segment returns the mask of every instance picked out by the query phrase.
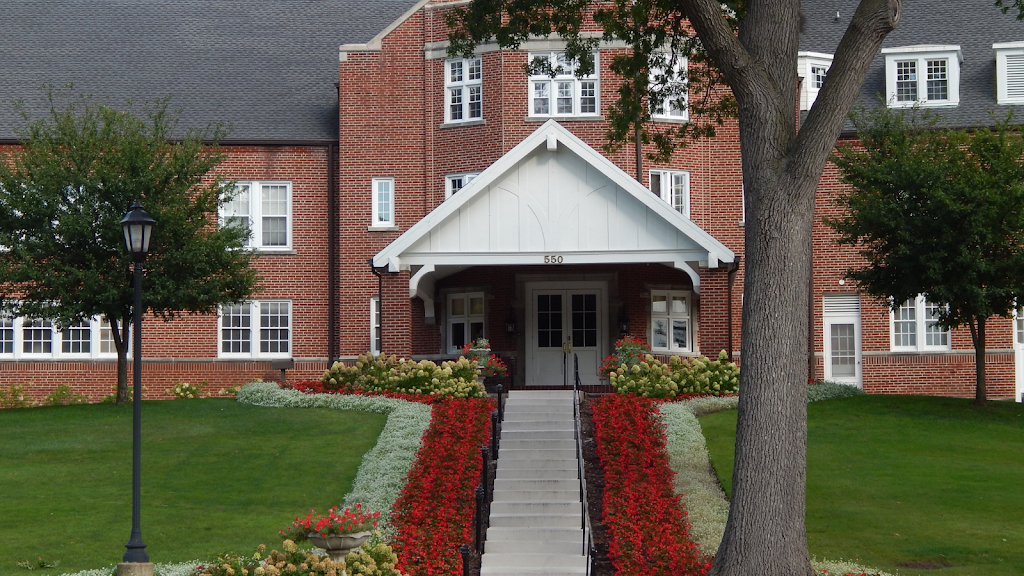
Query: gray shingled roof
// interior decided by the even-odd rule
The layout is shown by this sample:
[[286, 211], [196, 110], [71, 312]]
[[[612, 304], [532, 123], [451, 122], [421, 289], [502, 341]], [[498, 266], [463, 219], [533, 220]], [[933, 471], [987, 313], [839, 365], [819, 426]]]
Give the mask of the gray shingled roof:
[[[1005, 15], [995, 6], [993, 0], [942, 0], [927, 2], [909, 0], [904, 3], [900, 26], [883, 41], [883, 48], [927, 44], [959, 45], [963, 56], [960, 79], [960, 105], [954, 108], [929, 108], [942, 116], [948, 125], [966, 127], [988, 122], [992, 110], [1001, 118], [1012, 107], [1019, 119], [1024, 121], [1024, 106], [998, 106], [996, 99], [994, 43], [1024, 41], [1024, 22], [1016, 20], [1014, 12]], [[802, 2], [801, 7], [805, 18], [800, 50], [833, 54], [859, 2], [852, 0], [815, 0]], [[880, 54], [875, 57], [862, 89], [861, 105], [879, 105], [878, 95], [885, 93], [884, 56]]]
[[141, 104], [170, 94], [172, 107], [183, 108], [181, 126], [203, 126], [214, 121], [230, 126], [229, 140], [319, 140], [337, 138], [338, 46], [345, 43], [366, 43], [417, 3], [413, 0], [5, 0], [0, 15], [0, 139], [14, 138], [22, 122], [13, 105], [20, 98], [34, 115], [45, 113], [45, 94], [39, 87], [48, 84], [60, 87], [73, 82], [75, 92], [108, 99], [117, 106], [129, 98]]

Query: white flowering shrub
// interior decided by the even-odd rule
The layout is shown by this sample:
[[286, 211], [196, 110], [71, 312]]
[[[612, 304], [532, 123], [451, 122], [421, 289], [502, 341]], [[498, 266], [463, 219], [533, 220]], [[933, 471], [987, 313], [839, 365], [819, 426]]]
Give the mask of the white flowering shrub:
[[166, 391], [169, 395], [173, 395], [175, 399], [196, 399], [201, 398], [204, 389], [207, 383], [205, 382], [201, 384], [194, 384], [183, 382], [176, 382], [172, 388]]
[[608, 372], [609, 382], [619, 394], [633, 394], [650, 398], [672, 399], [681, 396], [735, 393], [738, 389], [739, 369], [735, 363], [729, 362], [727, 352], [721, 351], [717, 360], [711, 360], [706, 357], [690, 358], [671, 356], [667, 365], [650, 354], [646, 355], [643, 360], [631, 366], [622, 364]]
[[807, 399], [808, 403], [818, 401], [856, 396], [865, 394], [861, 389], [856, 386], [839, 383], [831, 381], [824, 380], [818, 381], [808, 386], [807, 395]]
[[484, 387], [476, 380], [480, 373], [478, 363], [460, 357], [457, 361], [445, 361], [440, 365], [428, 360], [416, 362], [381, 354], [377, 357], [362, 354], [351, 366], [339, 361], [324, 373], [321, 382], [326, 390], [346, 392], [364, 391], [369, 392], [392, 392], [460, 398], [485, 396]]

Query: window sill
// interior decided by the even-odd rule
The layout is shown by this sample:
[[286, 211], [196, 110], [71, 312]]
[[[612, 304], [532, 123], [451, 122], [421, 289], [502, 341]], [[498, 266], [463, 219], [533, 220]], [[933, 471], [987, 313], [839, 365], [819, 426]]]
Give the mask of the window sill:
[[296, 255], [297, 251], [293, 249], [277, 249], [259, 248], [255, 251], [262, 255]]
[[917, 101], [913, 102], [892, 102], [888, 103], [888, 108], [895, 109], [920, 108], [954, 108], [958, 107], [959, 103], [958, 101], [942, 101], [936, 102]]
[[527, 122], [545, 122], [549, 120], [554, 120], [559, 122], [580, 121], [604, 121], [605, 117], [602, 115], [589, 115], [585, 116], [527, 116], [525, 120]]
[[478, 126], [486, 124], [486, 120], [482, 119], [476, 119], [472, 120], [462, 121], [447, 122], [443, 123], [438, 126], [439, 129], [446, 129], [463, 127]]
[[397, 231], [399, 230], [398, 226], [377, 226], [371, 225], [367, 227], [367, 231], [376, 232], [384, 232]]
[[658, 116], [652, 116], [652, 121], [656, 123], [683, 124], [689, 124], [690, 120], [686, 117]]

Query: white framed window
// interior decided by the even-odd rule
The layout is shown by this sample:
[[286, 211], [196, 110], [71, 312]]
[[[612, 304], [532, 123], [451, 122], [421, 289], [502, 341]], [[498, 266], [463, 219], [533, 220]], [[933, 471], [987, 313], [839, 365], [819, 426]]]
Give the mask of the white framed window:
[[1024, 104], [1024, 42], [1008, 42], [1006, 43], [997, 43], [992, 46], [996, 53], [997, 102], [1002, 105], [1011, 104]]
[[688, 352], [692, 350], [691, 301], [691, 293], [686, 291], [651, 290], [650, 341], [652, 351], [681, 352]]
[[656, 119], [688, 120], [687, 61], [686, 57], [677, 57], [672, 67], [673, 73], [671, 79], [667, 78], [663, 68], [653, 67], [650, 72], [650, 90], [659, 92], [662, 99], [661, 104], [652, 110], [652, 117]]
[[287, 300], [259, 300], [220, 307], [219, 318], [218, 356], [224, 358], [285, 358], [291, 356], [291, 302]]
[[372, 201], [372, 217], [371, 228], [378, 227], [389, 228], [395, 226], [394, 209], [395, 209], [394, 202], [395, 198], [394, 193], [394, 178], [372, 178], [372, 185], [373, 194]]
[[485, 301], [483, 292], [449, 294], [447, 298], [447, 315], [446, 330], [449, 353], [458, 353], [463, 345], [476, 339], [485, 337]]
[[881, 53], [885, 56], [886, 74], [886, 98], [889, 106], [894, 108], [920, 106], [924, 107], [955, 106], [959, 104], [959, 85], [960, 65], [963, 59], [959, 46], [920, 45], [882, 49]]
[[378, 296], [373, 296], [370, 300], [370, 324], [369, 343], [370, 341], [369, 351], [374, 355], [380, 355], [382, 346], [381, 318], [380, 300]]
[[805, 111], [810, 109], [814, 102], [832, 63], [833, 56], [829, 54], [800, 51], [798, 55], [798, 75], [802, 78], [800, 100], [800, 110]]
[[[18, 317], [3, 315], [0, 319], [0, 359], [33, 359], [37, 358], [56, 359], [91, 359], [116, 358], [116, 351], [109, 333], [109, 323], [99, 318], [78, 321], [63, 330], [58, 330], [55, 324], [49, 320]], [[105, 345], [103, 326], [107, 327], [106, 338], [110, 339], [109, 345]]]
[[594, 54], [594, 73], [579, 79], [575, 74], [577, 63], [566, 58], [563, 52], [551, 52], [529, 53], [530, 62], [545, 61], [555, 73], [554, 78], [544, 72], [530, 76], [530, 115], [539, 117], [560, 116], [597, 116], [599, 112], [599, 81], [597, 71], [599, 69], [598, 54]]
[[898, 351], [948, 350], [952, 347], [950, 341], [950, 330], [939, 327], [938, 316], [942, 306], [927, 301], [923, 295], [919, 295], [914, 299], [908, 300], [895, 309], [890, 311], [891, 339], [891, 350]]
[[445, 92], [446, 96], [445, 121], [452, 123], [482, 119], [482, 61], [480, 56], [469, 58], [461, 58], [445, 60]]
[[688, 171], [665, 170], [651, 170], [650, 175], [650, 190], [663, 199], [684, 216], [689, 218], [690, 212], [689, 190], [690, 186], [690, 175]]
[[479, 172], [472, 172], [470, 173], [452, 174], [446, 176], [446, 193], [445, 197], [448, 198], [460, 190], [479, 175]]
[[247, 181], [236, 183], [235, 197], [220, 208], [220, 220], [223, 226], [239, 226], [249, 229], [250, 234], [247, 246], [263, 251], [284, 250], [291, 250], [292, 224], [291, 206], [292, 184], [287, 181]]

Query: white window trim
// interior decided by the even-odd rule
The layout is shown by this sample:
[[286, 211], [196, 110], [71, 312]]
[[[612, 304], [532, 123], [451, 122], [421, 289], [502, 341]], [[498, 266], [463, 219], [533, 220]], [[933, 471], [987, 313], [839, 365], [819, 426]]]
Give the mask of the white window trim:
[[[1024, 104], [1024, 42], [1008, 42], [992, 44], [996, 55], [997, 103], [1001, 105], [1016, 104]], [[1021, 60], [1021, 64], [1014, 69], [1015, 74], [1014, 83], [1016, 87], [1012, 94], [1008, 83], [1009, 77], [1008, 57], [1016, 60]]]
[[[98, 317], [89, 319], [90, 336], [88, 353], [63, 353], [63, 331], [58, 329], [55, 325], [51, 325], [50, 332], [51, 353], [38, 353], [24, 352], [24, 317], [14, 317], [11, 327], [4, 327], [0, 329], [13, 329], [13, 351], [9, 353], [4, 352], [0, 346], [0, 360], [66, 359], [117, 359], [116, 351], [107, 353], [101, 353], [101, 319]], [[130, 346], [128, 351], [130, 357]]]
[[[537, 118], [562, 117], [599, 117], [601, 112], [599, 71], [600, 67], [599, 53], [595, 52], [593, 56], [594, 60], [594, 73], [580, 78], [574, 74], [574, 65], [553, 77], [546, 74], [530, 75], [528, 83], [528, 116]], [[572, 105], [573, 113], [557, 113], [557, 82], [569, 82], [573, 83]], [[545, 81], [548, 85], [548, 113], [539, 113], [534, 110], [535, 92], [535, 85]], [[594, 82], [594, 112], [581, 113], [582, 86], [583, 82]], [[555, 70], [559, 66], [557, 58], [563, 51], [539, 51], [529, 53], [528, 59], [531, 63], [536, 59], [548, 59]]]
[[[659, 194], [661, 198], [685, 217], [690, 219], [691, 196], [690, 192], [691, 188], [690, 172], [686, 170], [655, 169], [650, 171], [649, 176], [649, 189], [653, 190], [653, 183], [655, 175], [660, 175], [661, 187]], [[685, 205], [682, 210], [678, 210], [674, 205], [672, 195], [672, 187], [664, 184], [666, 179], [670, 181], [677, 175], [685, 175]]]
[[[446, 299], [445, 340], [448, 354], [456, 354], [460, 352], [464, 343], [456, 344], [451, 341], [452, 325], [454, 321], [464, 322], [466, 325], [466, 335], [472, 337], [471, 325], [475, 320], [483, 323], [482, 334], [485, 339], [488, 333], [487, 330], [486, 314], [487, 308], [486, 298], [484, 292], [476, 291], [478, 292], [463, 292], [447, 294]], [[453, 317], [452, 312], [452, 300], [457, 298], [462, 298], [466, 299], [467, 310], [465, 315]], [[475, 297], [482, 298], [484, 309], [482, 313], [474, 315], [469, 313], [469, 299]]]
[[[291, 181], [277, 180], [252, 180], [250, 181], [237, 181], [236, 186], [248, 185], [249, 189], [249, 208], [250, 236], [246, 246], [263, 252], [288, 251], [292, 250], [292, 230], [293, 226], [292, 207], [293, 190]], [[262, 241], [263, 209], [262, 196], [263, 186], [285, 186], [287, 194], [286, 207], [286, 234], [285, 245], [273, 245], [263, 246]], [[221, 225], [224, 225], [225, 219], [229, 216], [222, 206], [219, 215]]]
[[[959, 45], [920, 45], [888, 48], [880, 50], [885, 58], [886, 86], [886, 96], [887, 104], [890, 108], [929, 107], [950, 107], [959, 105], [960, 64], [964, 61]], [[917, 89], [918, 101], [896, 101], [896, 78], [897, 62], [916, 61]], [[939, 100], [927, 100], [927, 60], [943, 60], [947, 61], [947, 98]]]
[[467, 185], [481, 173], [479, 172], [467, 172], [463, 173], [453, 174], [446, 175], [445, 184], [445, 199], [449, 198], [456, 192], [461, 189], [455, 189], [453, 186], [455, 181], [462, 179], [462, 188], [463, 188]]
[[380, 355], [382, 343], [378, 344], [378, 334], [380, 330], [379, 316], [380, 312], [379, 308], [380, 302], [379, 296], [374, 296], [370, 298], [369, 335], [369, 345], [368, 349], [373, 356]]
[[[222, 323], [223, 315], [223, 306], [218, 310], [217, 327], [217, 349], [219, 358], [232, 359], [264, 359], [287, 358], [293, 357], [293, 347], [294, 331], [292, 327], [294, 323], [294, 307], [290, 299], [266, 299], [243, 302], [241, 306], [248, 306], [250, 322], [249, 329], [249, 352], [223, 352], [223, 327]], [[288, 303], [288, 324], [286, 328], [288, 332], [287, 352], [260, 352], [261, 338], [261, 314], [260, 305], [266, 303]]]
[[814, 85], [814, 75], [812, 72], [812, 68], [830, 68], [833, 60], [833, 55], [822, 53], [802, 51], [798, 53], [798, 74], [803, 80], [801, 83], [800, 106], [800, 111], [806, 111], [810, 109], [815, 101], [820, 89]]
[[[655, 352], [682, 353], [690, 353], [694, 351], [695, 333], [696, 329], [693, 311], [693, 292], [684, 290], [651, 290], [649, 302], [650, 308], [650, 316], [648, 326], [648, 340], [651, 344], [651, 350]], [[686, 320], [687, 330], [687, 342], [685, 347], [677, 347], [671, 333], [673, 320]], [[656, 319], [664, 319], [668, 321], [667, 347], [654, 346], [654, 323]], [[668, 308], [673, 297], [682, 297], [686, 303], [686, 314], [681, 316], [677, 314], [673, 314]], [[666, 313], [656, 313], [653, 308], [653, 300], [655, 296], [666, 296]]]
[[[469, 58], [457, 58], [445, 60], [444, 68], [445, 82], [445, 99], [444, 106], [446, 123], [460, 123], [483, 120], [482, 59], [479, 55]], [[480, 99], [480, 110], [479, 115], [471, 116], [470, 91], [474, 88], [479, 89]], [[452, 118], [452, 96], [457, 90], [460, 94], [461, 100], [461, 118]], [[462, 80], [452, 80], [452, 63], [461, 63], [462, 69]], [[469, 72], [473, 63], [481, 70], [478, 78], [471, 79]]]
[[890, 349], [895, 352], [938, 351], [946, 351], [951, 350], [952, 336], [950, 330], [946, 329], [946, 345], [928, 345], [926, 327], [930, 321], [926, 315], [927, 302], [924, 296], [919, 294], [914, 300], [915, 310], [915, 345], [909, 346], [897, 345], [895, 324], [897, 320], [895, 311], [890, 307], [889, 315]]
[[[663, 102], [661, 106], [656, 109], [652, 110], [652, 118], [658, 120], [685, 121], [689, 121], [689, 115], [688, 92], [686, 88], [688, 81], [688, 61], [686, 57], [678, 55], [673, 66], [674, 75], [672, 80], [668, 82], [664, 88], [673, 87], [681, 85], [684, 97], [687, 103], [685, 107], [681, 109], [670, 107], [670, 102]], [[651, 86], [654, 86], [654, 78], [661, 72], [661, 68], [656, 67], [651, 70]], [[665, 58], [672, 58], [669, 54]]]
[[[371, 220], [370, 229], [392, 229], [396, 226], [395, 221], [395, 179], [390, 177], [379, 177], [372, 179], [371, 208]], [[388, 203], [387, 210], [383, 212], [380, 211], [378, 194], [380, 193], [379, 185], [388, 184], [390, 188], [390, 199]]]

